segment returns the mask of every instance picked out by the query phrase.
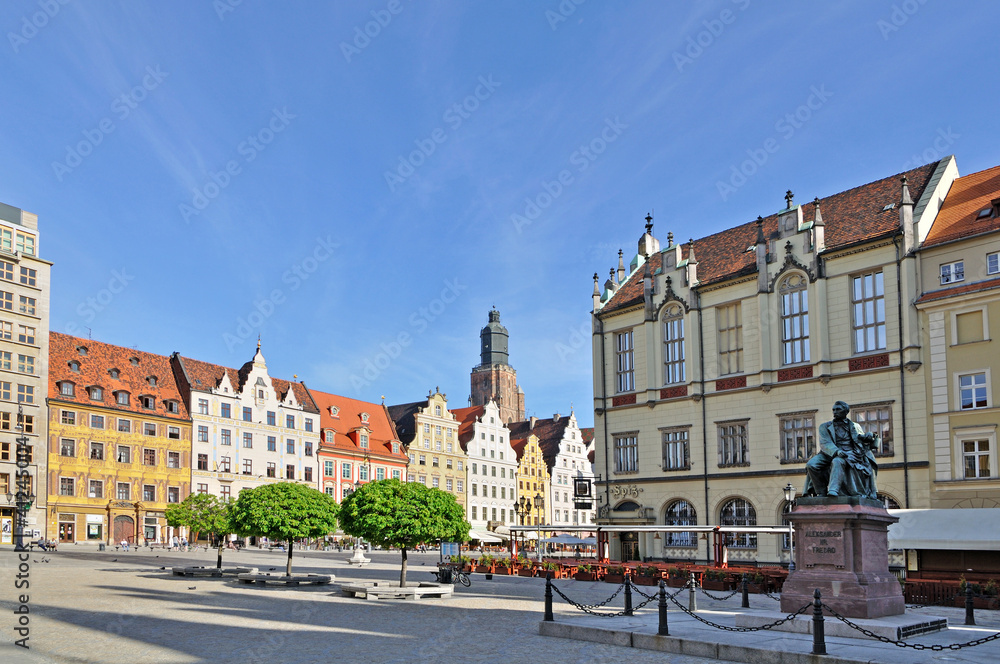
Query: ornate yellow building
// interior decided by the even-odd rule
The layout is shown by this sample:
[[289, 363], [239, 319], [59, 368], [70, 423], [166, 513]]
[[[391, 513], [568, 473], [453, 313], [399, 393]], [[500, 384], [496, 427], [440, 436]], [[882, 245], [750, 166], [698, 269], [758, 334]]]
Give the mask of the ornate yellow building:
[[164, 513], [167, 505], [181, 501], [190, 493], [191, 471], [191, 420], [184, 400], [177, 387], [168, 357], [52, 332], [49, 338], [51, 362], [49, 376], [49, 500], [48, 533], [56, 535], [61, 543], [89, 543], [129, 541], [132, 545], [168, 541], [175, 534], [167, 527]]
[[530, 502], [531, 508], [524, 521], [524, 525], [541, 525], [551, 522], [551, 502], [547, 498], [550, 494], [551, 483], [549, 471], [538, 437], [535, 433], [529, 433], [525, 438], [512, 440], [512, 446], [519, 459], [517, 482], [519, 502], [522, 496]]
[[447, 409], [447, 396], [436, 389], [425, 401], [389, 406], [389, 414], [395, 424], [399, 439], [407, 448], [409, 459], [407, 471], [407, 481], [414, 481], [452, 493], [464, 510], [466, 506], [467, 456], [459, 442], [458, 431], [460, 423], [452, 412]]

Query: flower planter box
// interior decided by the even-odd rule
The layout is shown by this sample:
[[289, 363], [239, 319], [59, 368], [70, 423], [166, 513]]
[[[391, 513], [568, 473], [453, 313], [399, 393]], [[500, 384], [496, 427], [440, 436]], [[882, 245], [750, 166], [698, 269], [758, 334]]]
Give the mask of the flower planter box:
[[603, 580], [606, 582], [614, 584], [620, 584], [624, 582], [624, 574], [612, 574], [608, 573], [610, 574], [606, 574]]
[[729, 582], [722, 580], [712, 580], [704, 579], [701, 584], [701, 586], [704, 590], [715, 591], [726, 591], [730, 590], [730, 586]]
[[507, 567], [500, 566], [496, 568], [494, 574], [503, 575], [512, 575], [513, 573], [511, 568]]
[[680, 588], [686, 586], [688, 583], [688, 579], [680, 577], [667, 577], [666, 582], [667, 586], [673, 588]]
[[534, 569], [530, 568], [520, 568], [516, 571], [518, 576], [527, 577], [531, 577], [535, 576]]
[[751, 582], [747, 582], [747, 588], [749, 593], [762, 594], [767, 592], [766, 585], [763, 583], [759, 584]]
[[557, 579], [561, 578], [565, 576], [562, 570], [558, 569], [554, 570], [540, 569], [535, 569], [535, 576], [539, 578], [546, 578]]
[[635, 585], [648, 586], [657, 586], [661, 577], [655, 576], [637, 575], [632, 577]]
[[597, 572], [587, 572], [577, 571], [573, 578], [580, 581], [597, 581]]
[[477, 565], [475, 568], [475, 572], [480, 573], [486, 573], [490, 574], [495, 573], [494, 570], [495, 568], [493, 566], [481, 565]]

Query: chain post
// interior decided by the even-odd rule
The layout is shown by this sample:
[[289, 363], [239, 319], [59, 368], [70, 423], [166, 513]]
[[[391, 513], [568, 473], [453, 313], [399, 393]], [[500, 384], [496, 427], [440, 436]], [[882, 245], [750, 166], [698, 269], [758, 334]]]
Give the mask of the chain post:
[[658, 608], [659, 616], [658, 635], [665, 636], [669, 636], [667, 610], [667, 603], [665, 585], [663, 579], [660, 579], [659, 584], [659, 593]]
[[688, 609], [693, 612], [697, 611], [696, 588], [695, 572], [690, 572], [689, 585], [689, 594]]
[[633, 616], [633, 608], [631, 586], [631, 577], [626, 571], [625, 580], [624, 614], [624, 616]]
[[748, 581], [748, 577], [745, 572], [742, 576], [742, 601], [741, 608], [750, 608], [749, 600]]
[[812, 654], [823, 655], [827, 654], [825, 640], [825, 628], [822, 610], [821, 594], [818, 588], [814, 592], [813, 640], [813, 647]]
[[974, 613], [973, 595], [971, 583], [966, 582], [965, 614], [965, 625], [976, 625]]
[[551, 575], [546, 577], [545, 600], [544, 616], [543, 621], [554, 621], [553, 608], [553, 599]]

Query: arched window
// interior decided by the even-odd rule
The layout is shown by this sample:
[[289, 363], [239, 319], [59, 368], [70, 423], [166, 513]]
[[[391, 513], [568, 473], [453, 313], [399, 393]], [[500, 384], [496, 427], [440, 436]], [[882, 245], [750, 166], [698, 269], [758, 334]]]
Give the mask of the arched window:
[[663, 318], [664, 366], [664, 384], [670, 384], [679, 383], [685, 381], [684, 348], [684, 324], [682, 307], [677, 304], [671, 304], [666, 309]]
[[886, 509], [900, 509], [899, 503], [892, 497], [882, 493], [877, 493], [877, 497], [883, 504]]
[[[720, 524], [726, 526], [756, 526], [756, 512], [752, 505], [747, 501], [741, 498], [734, 498], [724, 503], [720, 511]], [[757, 548], [757, 536], [753, 533], [738, 533], [728, 535], [728, 543], [730, 547], [749, 548]]]
[[[695, 510], [687, 500], [676, 500], [667, 507], [664, 519], [664, 524], [670, 526], [678, 526], [697, 525], [697, 518]], [[664, 538], [664, 547], [671, 547], [678, 546], [687, 547], [697, 546], [697, 537], [695, 532], [667, 532]]]
[[778, 288], [781, 299], [782, 337], [782, 355], [784, 364], [792, 364], [810, 361], [809, 344], [808, 300], [807, 280], [802, 274], [792, 274], [783, 280]]

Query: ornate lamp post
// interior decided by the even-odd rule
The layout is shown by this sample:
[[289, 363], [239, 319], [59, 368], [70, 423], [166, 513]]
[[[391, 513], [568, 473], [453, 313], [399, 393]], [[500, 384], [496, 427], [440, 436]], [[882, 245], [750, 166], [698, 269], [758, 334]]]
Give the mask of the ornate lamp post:
[[27, 523], [27, 513], [31, 506], [35, 497], [31, 490], [31, 477], [28, 470], [29, 458], [28, 438], [23, 431], [23, 414], [22, 409], [19, 405], [16, 429], [19, 433], [15, 440], [17, 444], [16, 448], [15, 501], [15, 551], [24, 551], [28, 550], [23, 541], [25, 527]]
[[[540, 525], [544, 523], [544, 498], [540, 493], [536, 493], [534, 500], [534, 505], [539, 513], [538, 521]], [[542, 540], [542, 534], [540, 530], [535, 530], [538, 538], [537, 558], [540, 563], [542, 560], [542, 549], [543, 545]]]
[[[789, 523], [789, 545], [790, 551], [789, 572], [795, 571], [794, 548], [794, 527], [791, 521]], [[790, 512], [796, 496], [796, 488], [789, 482], [783, 490], [785, 499], [789, 507]]]
[[[515, 502], [514, 510], [519, 520], [521, 526], [525, 526], [525, 519], [529, 513], [530, 509], [530, 502], [526, 497], [522, 495], [519, 501]], [[519, 550], [523, 550], [524, 534], [521, 530], [521, 546]]]

